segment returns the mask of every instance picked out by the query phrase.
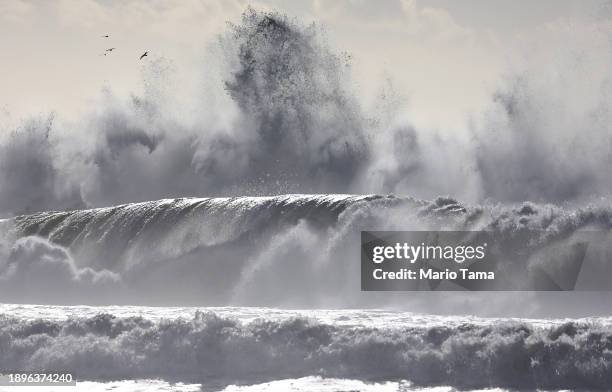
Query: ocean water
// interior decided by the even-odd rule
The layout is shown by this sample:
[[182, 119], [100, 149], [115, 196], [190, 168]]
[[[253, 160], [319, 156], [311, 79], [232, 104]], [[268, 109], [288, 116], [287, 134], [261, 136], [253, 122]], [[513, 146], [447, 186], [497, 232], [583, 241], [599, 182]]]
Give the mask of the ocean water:
[[[451, 392], [456, 390], [451, 387], [415, 387], [406, 382], [367, 383], [357, 380], [324, 378], [320, 377], [306, 377], [295, 379], [287, 379], [251, 385], [241, 386], [232, 385], [222, 389], [223, 392], [324, 392], [406, 392], [410, 391], [421, 392]], [[68, 390], [100, 392], [104, 391], [123, 392], [151, 392], [155, 391], [162, 392], [196, 392], [210, 390], [198, 384], [169, 383], [156, 380], [124, 380], [104, 383], [98, 382], [79, 382], [75, 388], [59, 387], [54, 388], [40, 387], [8, 387], [0, 390], [10, 392], [10, 391], [37, 392], [43, 390], [51, 392], [64, 392]], [[490, 389], [481, 389], [472, 391], [507, 391], [504, 389], [492, 388]]]
[[77, 376], [79, 390], [331, 391], [520, 389], [525, 390], [608, 389], [612, 382], [612, 296], [609, 292], [559, 293], [502, 292], [361, 292], [360, 287], [360, 230], [484, 230], [511, 244], [516, 233], [528, 233], [534, 241], [525, 247], [525, 258], [516, 260], [518, 269], [530, 267], [530, 253], [552, 241], [564, 241], [580, 230], [594, 228], [606, 232], [612, 228], [612, 208], [606, 205], [574, 208], [524, 203], [517, 205], [463, 205], [447, 197], [430, 201], [383, 195], [282, 195], [267, 197], [203, 198], [170, 199], [94, 209], [60, 212], [46, 212], [0, 220], [0, 298], [5, 304], [0, 306], [0, 369], [60, 371], [70, 370]]
[[[205, 391], [534, 390], [610, 390], [612, 378], [612, 291], [564, 293], [503, 292], [413, 293], [376, 293], [360, 291], [360, 230], [452, 230], [489, 232], [504, 245], [520, 246], [522, 253], [509, 268], [521, 272], [537, 265], [537, 252], [551, 244], [566, 245], [580, 231], [593, 230], [608, 236], [612, 227], [610, 155], [603, 142], [609, 139], [609, 94], [600, 94], [610, 78], [589, 81], [591, 99], [575, 100], [586, 72], [575, 64], [575, 47], [558, 58], [568, 57], [561, 90], [547, 59], [543, 67], [496, 88], [481, 125], [470, 123], [463, 138], [404, 122], [391, 101], [370, 112], [352, 87], [344, 54], [334, 52], [315, 26], [276, 14], [248, 9], [239, 24], [229, 24], [212, 55], [220, 61], [207, 64], [206, 98], [184, 96], [185, 91], [167, 91], [154, 67], [144, 95], [105, 100], [73, 124], [53, 116], [29, 119], [14, 129], [2, 126], [6, 139], [0, 140], [0, 280], [0, 316], [0, 369], [74, 371], [81, 391]], [[425, 197], [442, 194], [474, 201], [497, 200], [469, 206], [449, 197], [421, 200], [388, 192]], [[232, 196], [257, 194], [265, 197], [172, 198], [184, 195]], [[607, 273], [592, 273], [607, 291], [612, 289]], [[603, 248], [601, 271], [607, 271], [612, 248]], [[591, 34], [588, 41], [610, 42], [608, 35]], [[526, 200], [565, 202], [558, 206]], [[585, 52], [581, 39], [576, 54]]]
[[[436, 316], [399, 311], [364, 309], [324, 310], [287, 310], [271, 308], [233, 307], [54, 306], [5, 304], [0, 306], [0, 367], [16, 366], [21, 370], [71, 370], [78, 379], [77, 390], [154, 391], [450, 391], [456, 388], [471, 390], [503, 390], [513, 388], [559, 390], [565, 386], [596, 389], [610, 384], [610, 357], [612, 353], [612, 318], [552, 319], [488, 318], [469, 316]], [[34, 387], [12, 387], [19, 390], [38, 390]]]

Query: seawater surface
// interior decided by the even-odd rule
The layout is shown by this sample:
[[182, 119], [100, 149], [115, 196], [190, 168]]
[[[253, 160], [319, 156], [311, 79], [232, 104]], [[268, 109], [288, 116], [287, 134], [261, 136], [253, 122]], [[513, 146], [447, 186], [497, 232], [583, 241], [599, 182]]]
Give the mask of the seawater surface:
[[[550, 319], [486, 318], [470, 316], [440, 316], [379, 309], [311, 310], [287, 310], [271, 308], [240, 307], [47, 306], [0, 304], [0, 368], [26, 370], [68, 370], [76, 374], [78, 391], [414, 391], [493, 390], [525, 389], [560, 390], [564, 388], [602, 389], [611, 384], [612, 318]], [[66, 391], [69, 387], [5, 387], [2, 391], [53, 390]]]

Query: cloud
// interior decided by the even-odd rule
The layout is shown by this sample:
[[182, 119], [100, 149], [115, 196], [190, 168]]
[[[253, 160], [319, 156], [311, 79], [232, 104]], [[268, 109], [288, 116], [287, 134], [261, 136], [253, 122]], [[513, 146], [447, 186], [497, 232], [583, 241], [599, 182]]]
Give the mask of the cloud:
[[26, 19], [30, 17], [34, 11], [34, 4], [25, 0], [15, 0], [13, 1], [8, 1], [0, 3], [0, 20], [10, 23], [19, 23]]

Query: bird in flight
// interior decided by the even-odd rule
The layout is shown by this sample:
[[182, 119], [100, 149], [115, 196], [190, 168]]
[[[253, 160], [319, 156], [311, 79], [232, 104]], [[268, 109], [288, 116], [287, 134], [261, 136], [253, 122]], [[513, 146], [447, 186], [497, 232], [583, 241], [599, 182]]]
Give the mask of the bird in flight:
[[111, 36], [107, 34], [106, 34], [101, 37], [105, 38], [109, 38]]
[[148, 51], [146, 51], [140, 56], [139, 60], [142, 60], [143, 58], [148, 56]]
[[106, 49], [105, 52], [111, 52], [117, 48], [112, 47], [114, 48], [112, 48]]

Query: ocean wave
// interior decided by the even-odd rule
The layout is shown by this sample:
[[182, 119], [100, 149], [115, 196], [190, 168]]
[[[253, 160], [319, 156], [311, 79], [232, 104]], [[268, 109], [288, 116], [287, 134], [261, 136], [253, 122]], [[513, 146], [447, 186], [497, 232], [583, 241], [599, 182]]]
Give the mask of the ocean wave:
[[[451, 128], [443, 129], [416, 121], [391, 82], [376, 98], [351, 82], [350, 56], [331, 45], [320, 27], [280, 13], [247, 9], [241, 20], [219, 32], [219, 40], [200, 57], [207, 58], [202, 80], [193, 80], [194, 94], [188, 94], [172, 82], [185, 76], [172, 73], [172, 59], [156, 58], [143, 67], [144, 94], [114, 95], [109, 87], [88, 111], [69, 121], [60, 114], [33, 116], [14, 126], [2, 126], [0, 141], [0, 216], [9, 216], [46, 210], [86, 208], [187, 195], [227, 196], [325, 192], [410, 194], [424, 199], [446, 194], [476, 203], [490, 198], [507, 203], [525, 200], [586, 203], [610, 195], [612, 185], [607, 174], [611, 159], [609, 148], [611, 96], [607, 91], [611, 76], [609, 62], [610, 27], [596, 24], [585, 30], [562, 29], [563, 38], [557, 37], [544, 52], [556, 59], [534, 57], [527, 68], [514, 69], [494, 83], [489, 100]], [[577, 56], [582, 59], [580, 67], [574, 66]]]
[[297, 317], [281, 320], [258, 319], [245, 323], [210, 312], [197, 312], [192, 319], [167, 319], [154, 321], [139, 317], [117, 317], [107, 313], [85, 318], [23, 320], [6, 315], [0, 316], [0, 368], [27, 370], [70, 370], [81, 380], [111, 380], [156, 377], [163, 379], [205, 383], [218, 386], [315, 375], [373, 381], [380, 380], [407, 380], [416, 385], [451, 385], [461, 388], [505, 387], [514, 388], [566, 388], [607, 389], [612, 385], [612, 328], [606, 324], [573, 321], [547, 327], [535, 326], [526, 322], [499, 321], [484, 325], [466, 323], [455, 326], [402, 326], [379, 328], [335, 325], [308, 318]]
[[[283, 195], [270, 197], [196, 198], [170, 199], [95, 209], [60, 212], [46, 212], [12, 218], [0, 222], [0, 278], [5, 283], [0, 288], [0, 300], [6, 302], [72, 304], [105, 304], [241, 306], [327, 307], [415, 306], [415, 296], [359, 292], [360, 230], [486, 230], [509, 249], [521, 249], [521, 256], [512, 260], [517, 270], [524, 270], [537, 259], [530, 257], [550, 245], [573, 241], [583, 230], [596, 230], [607, 236], [612, 225], [612, 208], [604, 204], [575, 208], [529, 203], [510, 205], [466, 205], [446, 196], [429, 201], [390, 195]], [[522, 298], [529, 301], [529, 307], [511, 306], [522, 316], [537, 316], [543, 306], [525, 294]], [[439, 303], [450, 309], [465, 302], [476, 303], [476, 293], [472, 299], [458, 294]], [[609, 310], [603, 298], [592, 299], [590, 308], [597, 314]], [[517, 301], [508, 295], [498, 294], [506, 307]], [[494, 311], [494, 306], [471, 306], [471, 311]], [[16, 264], [24, 267], [21, 274], [14, 273]], [[592, 280], [605, 274], [594, 273]]]
[[211, 248], [235, 243], [240, 240], [252, 242], [268, 234], [280, 231], [301, 221], [307, 221], [313, 226], [328, 227], [334, 224], [342, 212], [352, 205], [386, 198], [382, 196], [326, 195], [282, 195], [271, 197], [198, 198], [169, 199], [104, 208], [63, 212], [46, 212], [13, 218], [14, 229], [10, 231], [14, 237], [35, 236], [46, 238], [53, 243], [69, 248], [76, 259], [82, 263], [86, 261], [94, 265], [102, 263], [105, 268], [111, 267], [123, 271], [145, 260], [149, 263], [177, 258], [202, 247]]

